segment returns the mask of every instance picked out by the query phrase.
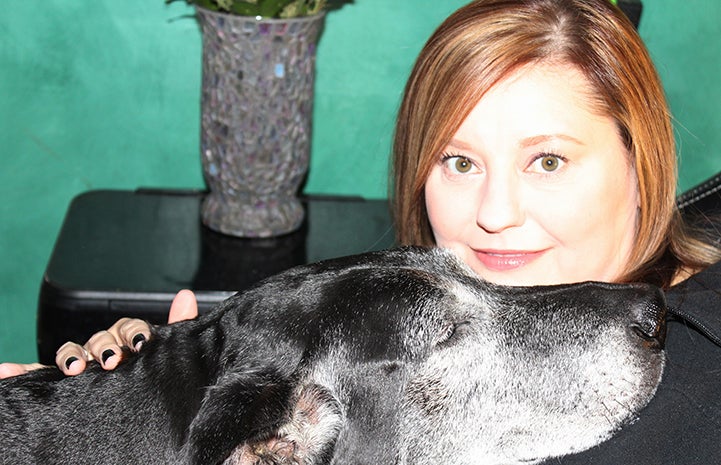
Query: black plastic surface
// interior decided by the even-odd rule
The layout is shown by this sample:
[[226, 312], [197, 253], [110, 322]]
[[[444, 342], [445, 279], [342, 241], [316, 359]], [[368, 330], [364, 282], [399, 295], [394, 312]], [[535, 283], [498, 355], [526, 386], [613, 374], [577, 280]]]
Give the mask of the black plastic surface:
[[201, 191], [121, 191], [99, 190], [81, 194], [71, 202], [46, 270], [40, 292], [37, 330], [39, 358], [42, 363], [53, 363], [55, 351], [64, 342], [70, 340], [81, 342], [98, 330], [106, 328], [122, 316], [139, 317], [155, 323], [165, 323], [171, 300], [179, 289], [187, 288], [196, 291], [201, 313], [216, 303], [266, 277], [291, 267], [324, 259], [392, 247], [394, 238], [386, 200], [319, 197], [302, 199], [307, 215], [301, 229], [291, 234], [269, 239], [240, 239], [215, 232], [200, 224]]

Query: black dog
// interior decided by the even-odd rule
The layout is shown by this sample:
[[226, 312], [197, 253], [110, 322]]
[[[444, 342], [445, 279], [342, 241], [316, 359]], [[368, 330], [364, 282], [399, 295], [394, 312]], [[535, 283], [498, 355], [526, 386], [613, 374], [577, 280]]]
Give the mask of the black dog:
[[111, 373], [92, 366], [84, 375], [67, 379], [51, 368], [0, 383], [0, 462], [4, 464], [137, 464], [142, 463], [247, 464], [416, 464], [527, 463], [588, 448], [605, 439], [644, 406], [653, 395], [663, 370], [664, 299], [659, 290], [646, 286], [590, 283], [547, 287], [509, 288], [484, 283], [448, 252], [412, 248], [354, 256], [291, 269], [225, 301], [218, 309], [193, 321], [155, 328], [151, 342]]

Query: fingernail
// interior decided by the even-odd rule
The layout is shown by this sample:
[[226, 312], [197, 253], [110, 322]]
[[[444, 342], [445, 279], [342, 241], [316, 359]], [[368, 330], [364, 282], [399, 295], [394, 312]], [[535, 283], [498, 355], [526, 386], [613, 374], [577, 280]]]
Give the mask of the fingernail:
[[141, 333], [139, 333], [133, 338], [132, 343], [132, 344], [136, 351], [140, 350], [143, 344], [146, 340], [145, 336]]
[[69, 369], [72, 363], [78, 361], [78, 358], [74, 356], [70, 356], [65, 362], [65, 365], [66, 369]]
[[106, 349], [102, 354], [102, 363], [105, 364], [109, 358], [115, 355], [115, 352], [111, 349]]

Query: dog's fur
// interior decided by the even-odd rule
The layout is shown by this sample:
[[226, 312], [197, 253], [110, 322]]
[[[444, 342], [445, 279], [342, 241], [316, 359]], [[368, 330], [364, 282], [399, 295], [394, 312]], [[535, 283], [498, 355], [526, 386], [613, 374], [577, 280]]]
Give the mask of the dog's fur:
[[138, 356], [131, 356], [113, 372], [104, 372], [95, 366], [79, 377], [64, 378], [51, 368], [0, 383], [0, 463], [97, 464], [162, 463], [224, 464], [526, 464], [585, 449], [607, 439], [651, 399], [662, 374], [665, 302], [659, 290], [646, 286], [589, 283], [546, 287], [510, 288], [487, 284], [447, 252], [412, 248], [355, 256], [292, 269], [227, 300], [216, 310], [195, 320], [158, 328]]

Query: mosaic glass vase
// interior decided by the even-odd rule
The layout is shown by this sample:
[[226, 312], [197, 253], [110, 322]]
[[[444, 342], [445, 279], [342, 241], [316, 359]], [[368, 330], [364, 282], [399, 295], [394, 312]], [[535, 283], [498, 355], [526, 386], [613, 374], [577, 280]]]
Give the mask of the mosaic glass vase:
[[300, 227], [304, 217], [304, 211], [297, 194], [309, 166], [316, 46], [323, 24], [324, 14], [290, 19], [263, 19], [215, 12], [199, 7], [196, 10], [202, 33], [201, 155], [204, 175], [209, 191], [203, 202], [201, 213], [203, 223], [213, 230], [239, 237], [271, 237], [291, 232]]

